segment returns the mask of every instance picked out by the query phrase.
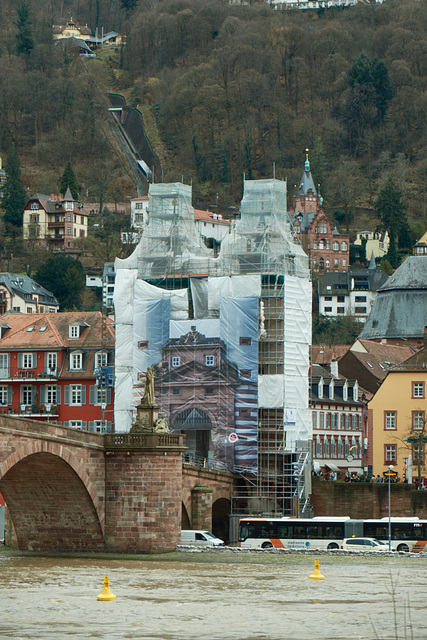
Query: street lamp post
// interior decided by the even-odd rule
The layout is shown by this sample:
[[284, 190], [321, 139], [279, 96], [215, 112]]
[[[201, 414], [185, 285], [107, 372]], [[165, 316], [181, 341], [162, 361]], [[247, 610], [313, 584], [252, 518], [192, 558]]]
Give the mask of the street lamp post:
[[403, 457], [404, 469], [404, 481], [406, 481], [407, 477], [407, 467], [408, 459], [407, 457]]
[[391, 472], [393, 469], [393, 465], [389, 465], [388, 468], [388, 535], [389, 547], [389, 551], [391, 551], [391, 502], [390, 498], [391, 492], [390, 486], [391, 488]]

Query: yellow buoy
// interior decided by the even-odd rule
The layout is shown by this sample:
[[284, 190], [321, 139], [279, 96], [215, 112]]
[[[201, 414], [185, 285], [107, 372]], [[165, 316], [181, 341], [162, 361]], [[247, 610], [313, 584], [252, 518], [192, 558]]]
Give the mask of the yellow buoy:
[[104, 580], [104, 586], [102, 592], [97, 596], [97, 600], [102, 601], [110, 601], [116, 599], [116, 595], [113, 594], [110, 589], [109, 584], [109, 577], [105, 575]]
[[313, 573], [309, 576], [309, 579], [319, 580], [323, 580], [325, 579], [323, 575], [321, 573], [319, 567], [319, 560], [315, 560], [315, 564]]

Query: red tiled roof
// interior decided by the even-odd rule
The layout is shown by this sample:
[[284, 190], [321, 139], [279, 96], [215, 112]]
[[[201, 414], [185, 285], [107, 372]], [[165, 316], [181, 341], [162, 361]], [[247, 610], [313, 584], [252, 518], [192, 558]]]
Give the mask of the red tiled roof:
[[337, 360], [343, 356], [349, 349], [351, 345], [333, 345], [329, 346], [317, 345], [312, 345], [311, 350], [311, 360], [313, 364], [325, 365], [329, 365], [333, 360]]
[[[5, 332], [4, 336], [0, 341], [0, 350], [22, 349], [71, 348], [83, 347], [88, 348], [100, 348], [102, 333], [102, 313], [93, 312], [72, 312], [37, 314], [7, 313], [0, 317], [0, 324], [8, 324], [11, 328]], [[114, 347], [114, 329], [111, 319], [106, 318], [106, 347]], [[69, 339], [69, 326], [76, 323], [88, 324], [83, 330], [79, 339]], [[45, 331], [39, 331], [42, 326], [46, 326]], [[31, 331], [27, 331], [30, 326], [35, 328]]]
[[195, 220], [204, 220], [215, 223], [221, 224], [225, 224], [229, 225], [231, 222], [223, 218], [221, 219], [215, 219], [211, 216], [216, 215], [211, 212], [202, 210], [194, 209], [195, 215]]

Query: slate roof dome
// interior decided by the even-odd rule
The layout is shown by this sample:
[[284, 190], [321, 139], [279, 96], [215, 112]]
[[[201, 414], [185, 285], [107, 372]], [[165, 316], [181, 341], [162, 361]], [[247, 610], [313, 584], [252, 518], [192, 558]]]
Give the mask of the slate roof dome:
[[386, 338], [422, 338], [424, 334], [424, 328], [427, 324], [427, 259], [423, 256], [409, 256], [389, 279], [378, 289], [378, 293], [367, 321], [359, 337], [372, 340]]

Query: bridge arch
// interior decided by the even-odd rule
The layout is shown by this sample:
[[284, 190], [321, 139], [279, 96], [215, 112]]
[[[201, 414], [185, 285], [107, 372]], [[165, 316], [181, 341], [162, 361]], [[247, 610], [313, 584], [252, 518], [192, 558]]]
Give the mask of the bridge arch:
[[0, 490], [6, 501], [14, 525], [19, 548], [31, 550], [62, 549], [71, 550], [103, 549], [104, 545], [104, 507], [102, 497], [99, 497], [84, 465], [67, 447], [55, 442], [34, 440], [22, 445], [0, 463]]

